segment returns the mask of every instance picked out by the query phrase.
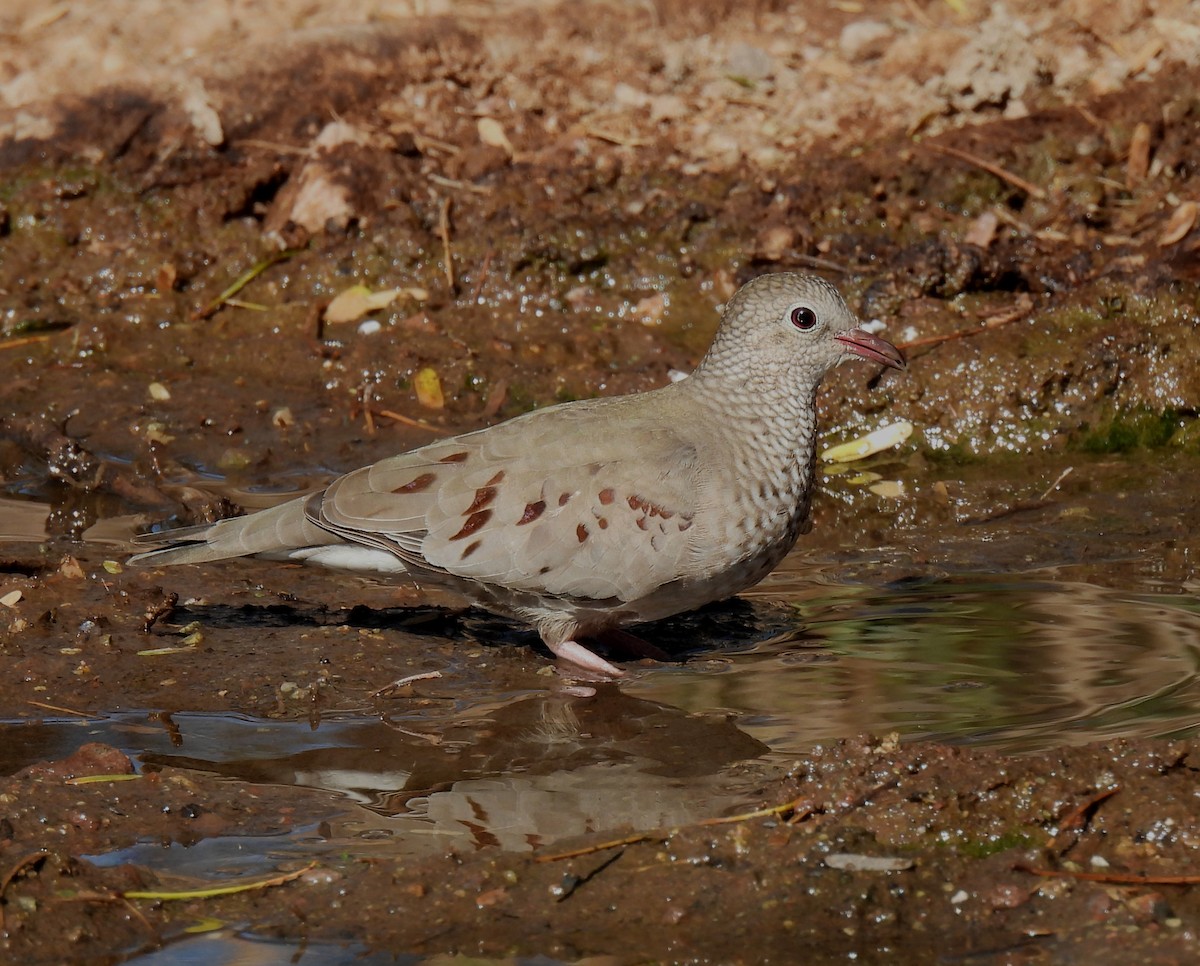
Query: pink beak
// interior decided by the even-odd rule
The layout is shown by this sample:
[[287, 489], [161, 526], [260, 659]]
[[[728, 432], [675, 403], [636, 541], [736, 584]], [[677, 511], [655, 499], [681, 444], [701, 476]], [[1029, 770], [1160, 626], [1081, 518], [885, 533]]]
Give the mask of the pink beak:
[[906, 369], [905, 360], [896, 347], [889, 342], [859, 328], [855, 328], [834, 337], [851, 352], [859, 356], [898, 370]]

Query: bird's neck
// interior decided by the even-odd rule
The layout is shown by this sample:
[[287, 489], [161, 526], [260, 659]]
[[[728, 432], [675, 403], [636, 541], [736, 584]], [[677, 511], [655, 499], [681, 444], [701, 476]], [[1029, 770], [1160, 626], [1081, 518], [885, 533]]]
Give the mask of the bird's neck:
[[704, 498], [719, 503], [721, 524], [713, 538], [722, 546], [731, 547], [739, 560], [751, 561], [765, 573], [790, 549], [809, 514], [815, 463], [816, 429], [815, 386], [798, 393], [773, 385], [751, 385], [731, 379], [696, 383], [692, 388], [703, 404], [685, 407], [705, 424], [697, 429], [698, 436], [724, 457], [708, 463]]
[[780, 462], [796, 462], [807, 466], [816, 443], [816, 400], [818, 387], [814, 385], [792, 386], [776, 381], [741, 379], [722, 373], [699, 370], [687, 381], [697, 380], [690, 388], [701, 403], [697, 408], [704, 411], [718, 433], [745, 440], [764, 458]]

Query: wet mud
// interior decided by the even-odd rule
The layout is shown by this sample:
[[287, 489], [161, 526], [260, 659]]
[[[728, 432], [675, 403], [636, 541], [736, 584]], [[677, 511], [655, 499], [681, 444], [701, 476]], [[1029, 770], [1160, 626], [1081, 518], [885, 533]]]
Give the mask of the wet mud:
[[[0, 116], [0, 656], [0, 950], [15, 963], [177, 962], [201, 949], [283, 962], [495, 960], [748, 963], [809, 961], [1190, 962], [1197, 942], [1197, 730], [1200, 726], [1198, 212], [1199, 74], [1166, 43], [1117, 83], [1084, 85], [1029, 85], [916, 97], [991, 20], [866, 30], [848, 9], [810, 10], [803, 56], [749, 43], [790, 22], [784, 4], [639, 7], [655, 40], [629, 36], [629, 22], [567, 6], [339, 29], [213, 58], [201, 105], [151, 85], [100, 88]], [[831, 444], [903, 418], [917, 429], [903, 446], [847, 467], [824, 466], [814, 532], [775, 575], [743, 597], [645, 629], [671, 661], [628, 661], [629, 679], [584, 695], [564, 687], [548, 654], [527, 630], [422, 588], [251, 560], [166, 571], [125, 567], [133, 533], [267, 506], [379, 457], [558, 401], [648, 389], [696, 363], [736, 285], [767, 270], [819, 271], [908, 354], [904, 376], [846, 367], [827, 382], [820, 407]], [[781, 135], [784, 100], [810, 97], [811, 134]], [[388, 296], [372, 309], [330, 310], [355, 285]], [[1080, 3], [1082, 24], [1118, 15]], [[1029, 44], [1074, 33], [1057, 20]], [[171, 895], [235, 884], [237, 894]], [[1086, 52], [1111, 69], [1092, 34]]]

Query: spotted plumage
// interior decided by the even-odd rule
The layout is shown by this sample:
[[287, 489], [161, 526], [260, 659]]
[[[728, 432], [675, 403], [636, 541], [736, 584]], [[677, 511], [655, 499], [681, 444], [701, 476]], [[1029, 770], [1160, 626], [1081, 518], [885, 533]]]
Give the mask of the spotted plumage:
[[137, 555], [132, 562], [156, 565], [198, 562], [250, 555], [384, 573], [402, 573], [452, 589], [490, 609], [529, 621], [554, 653], [590, 670], [615, 676], [621, 672], [578, 642], [604, 631], [681, 612], [746, 589], [776, 566], [808, 524], [816, 445], [815, 396], [821, 378], [836, 364], [856, 356], [901, 369], [903, 360], [891, 345], [863, 331], [832, 285], [810, 275], [776, 274], [753, 280], [728, 303], [712, 346], [691, 378], [646, 393], [562, 404], [380, 461], [336, 479], [325, 490], [256, 514], [161, 536], [169, 545]]

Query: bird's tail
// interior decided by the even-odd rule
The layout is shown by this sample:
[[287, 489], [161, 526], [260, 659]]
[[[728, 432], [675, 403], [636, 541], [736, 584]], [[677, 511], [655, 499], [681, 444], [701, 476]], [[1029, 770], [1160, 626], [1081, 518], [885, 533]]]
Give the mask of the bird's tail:
[[159, 545], [129, 558], [130, 565], [165, 566], [213, 561], [236, 557], [258, 555], [289, 558], [296, 551], [342, 543], [339, 537], [313, 524], [306, 515], [305, 505], [309, 497], [302, 497], [272, 508], [241, 517], [139, 537], [137, 543]]

